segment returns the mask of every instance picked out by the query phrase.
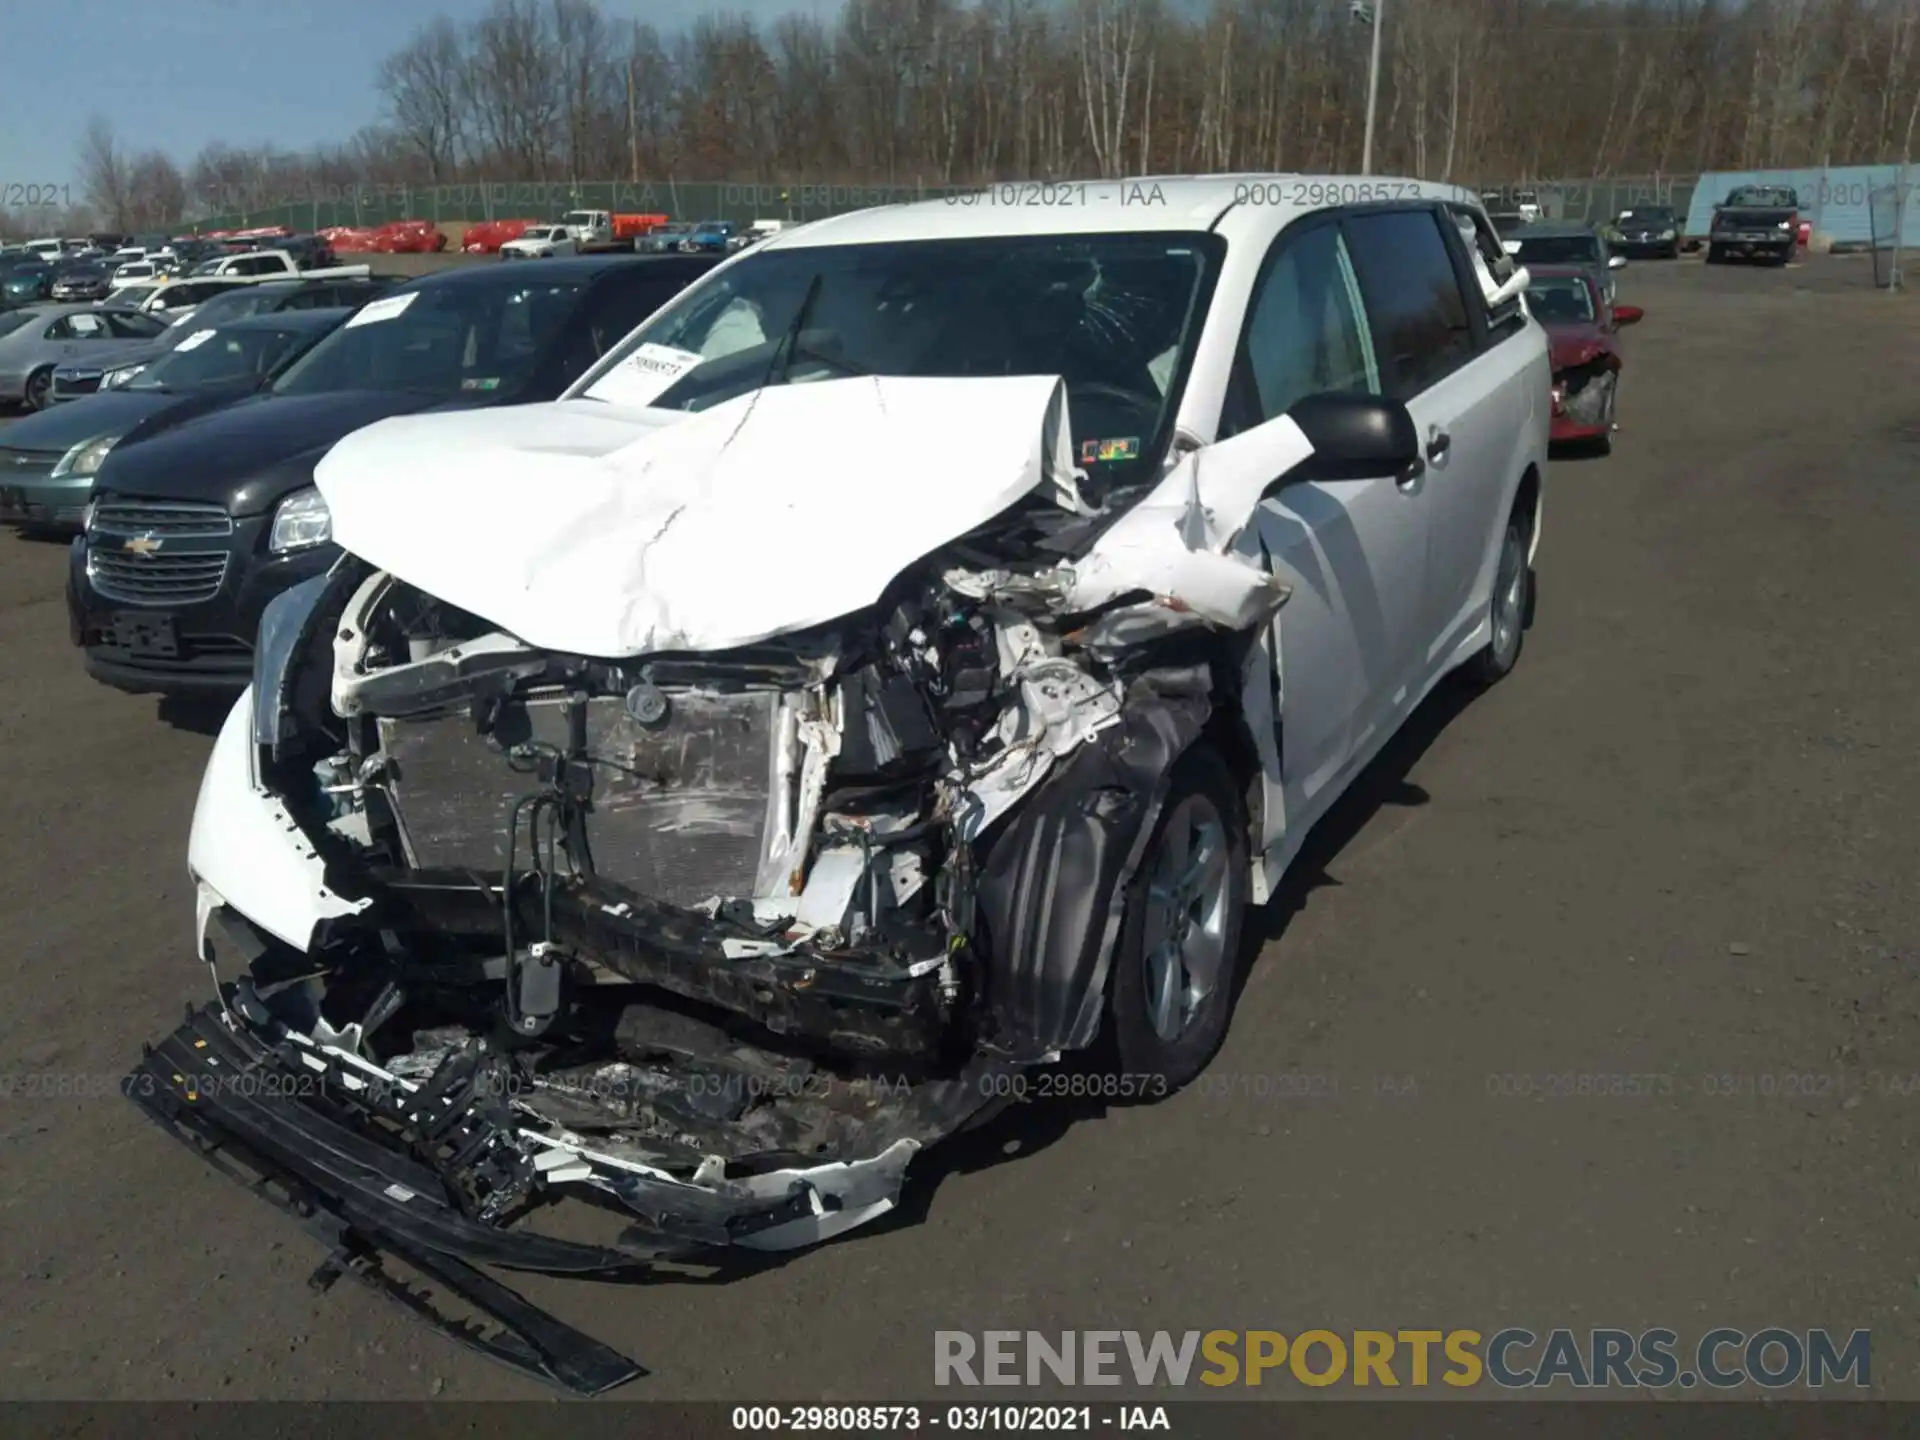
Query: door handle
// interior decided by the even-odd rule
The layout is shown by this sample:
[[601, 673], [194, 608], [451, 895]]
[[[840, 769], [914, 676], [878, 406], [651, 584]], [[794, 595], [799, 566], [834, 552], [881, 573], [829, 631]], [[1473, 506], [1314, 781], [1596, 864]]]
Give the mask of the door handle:
[[1426, 455], [1429, 460], [1436, 460], [1450, 449], [1450, 434], [1438, 425], [1431, 425], [1426, 446]]

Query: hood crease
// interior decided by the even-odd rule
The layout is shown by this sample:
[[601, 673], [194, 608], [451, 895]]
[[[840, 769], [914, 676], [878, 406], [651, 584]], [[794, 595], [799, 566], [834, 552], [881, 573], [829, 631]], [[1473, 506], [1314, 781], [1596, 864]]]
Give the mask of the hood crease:
[[538, 647], [603, 657], [734, 648], [844, 617], [872, 604], [902, 570], [1038, 491], [1067, 509], [1082, 509], [1063, 385], [1057, 376], [974, 378], [857, 377], [766, 387], [696, 414], [636, 409], [590, 400], [383, 419], [337, 443], [315, 472], [339, 544], [377, 567]]

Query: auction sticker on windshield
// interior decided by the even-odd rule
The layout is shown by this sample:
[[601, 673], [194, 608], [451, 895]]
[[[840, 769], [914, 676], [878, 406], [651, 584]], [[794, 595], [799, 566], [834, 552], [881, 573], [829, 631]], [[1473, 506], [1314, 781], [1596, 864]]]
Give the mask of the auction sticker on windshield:
[[179, 343], [176, 349], [183, 352], [192, 350], [203, 344], [217, 332], [212, 329], [202, 329], [191, 334]]
[[650, 342], [640, 345], [624, 362], [610, 370], [585, 392], [587, 397], [611, 403], [645, 405], [668, 389], [682, 375], [702, 363], [704, 357], [700, 353]]
[[369, 302], [345, 322], [345, 329], [390, 320], [405, 312], [417, 297], [418, 291], [408, 291]]

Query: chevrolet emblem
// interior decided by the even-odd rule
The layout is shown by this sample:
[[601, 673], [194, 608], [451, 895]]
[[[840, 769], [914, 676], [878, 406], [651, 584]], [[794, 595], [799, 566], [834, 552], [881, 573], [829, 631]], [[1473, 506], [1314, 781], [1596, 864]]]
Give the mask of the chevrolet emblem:
[[144, 557], [149, 556], [161, 549], [163, 541], [150, 533], [138, 536], [125, 538], [121, 547], [123, 551]]

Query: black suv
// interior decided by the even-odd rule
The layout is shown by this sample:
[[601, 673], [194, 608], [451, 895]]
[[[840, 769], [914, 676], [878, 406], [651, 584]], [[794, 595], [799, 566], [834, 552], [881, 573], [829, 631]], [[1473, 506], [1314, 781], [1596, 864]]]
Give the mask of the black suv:
[[447, 271], [415, 279], [369, 303], [285, 370], [263, 393], [112, 450], [97, 475], [89, 528], [73, 545], [68, 588], [71, 639], [83, 649], [91, 676], [133, 694], [235, 694], [249, 682], [261, 611], [275, 594], [327, 570], [337, 557], [326, 507], [313, 483], [314, 468], [334, 444], [353, 431], [384, 418], [438, 408], [507, 405], [554, 399], [639, 323], [718, 262], [717, 256], [571, 257]]
[[146, 364], [164, 355], [193, 335], [254, 315], [290, 310], [316, 310], [355, 307], [387, 291], [396, 281], [395, 277], [349, 278], [326, 280], [290, 280], [235, 284], [222, 281], [204, 282], [221, 287], [190, 312], [174, 321], [154, 343], [151, 352], [119, 357], [110, 368], [81, 361], [56, 368], [50, 398], [56, 403], [78, 399], [125, 383]]

